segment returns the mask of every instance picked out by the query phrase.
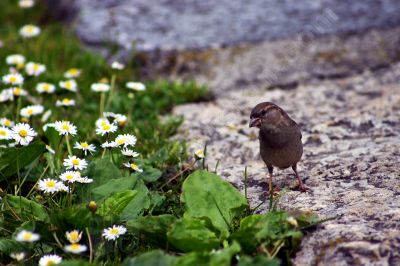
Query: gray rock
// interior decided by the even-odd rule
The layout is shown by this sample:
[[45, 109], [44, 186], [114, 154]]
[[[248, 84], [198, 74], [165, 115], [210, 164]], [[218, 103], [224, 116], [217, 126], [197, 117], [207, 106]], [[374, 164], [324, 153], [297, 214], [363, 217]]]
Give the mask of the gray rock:
[[[244, 171], [247, 166], [248, 182], [247, 195], [253, 207], [266, 200], [267, 180], [267, 172], [264, 164], [259, 157], [259, 147], [256, 130], [248, 128], [249, 113], [254, 105], [262, 101], [273, 101], [282, 107], [300, 124], [303, 134], [304, 154], [300, 164], [300, 174], [311, 191], [303, 194], [295, 190], [296, 181], [290, 169], [275, 171], [274, 184], [282, 188], [279, 205], [283, 209], [298, 209], [317, 212], [322, 218], [336, 218], [319, 226], [316, 231], [306, 236], [299, 251], [293, 261], [295, 265], [400, 265], [399, 249], [400, 245], [400, 119], [400, 63], [389, 68], [375, 71], [366, 71], [355, 76], [328, 80], [311, 80], [291, 90], [277, 88], [268, 90], [250, 85], [242, 89], [225, 92], [213, 102], [178, 106], [174, 113], [184, 115], [186, 119], [179, 133], [179, 137], [189, 141], [193, 150], [200, 148], [207, 144], [207, 154], [206, 165], [213, 171], [218, 163], [217, 173], [231, 182], [244, 193]], [[260, 206], [259, 212], [266, 212], [268, 204], [266, 202]]]
[[400, 24], [400, 3], [395, 0], [380, 1], [376, 0], [352, 1], [311, 0], [286, 1], [254, 0], [231, 1], [227, 0], [214, 1], [206, 0], [201, 1], [141, 0], [73, 0], [60, 0], [58, 1], [48, 1], [58, 14], [73, 21], [77, 33], [85, 41], [92, 44], [103, 45], [112, 42], [127, 50], [131, 50], [134, 43], [137, 50], [153, 50], [157, 49], [170, 50], [205, 48], [243, 43], [249, 43], [280, 38], [286, 38], [300, 33], [312, 37], [325, 34], [343, 32], [360, 31], [374, 27], [386, 27]]

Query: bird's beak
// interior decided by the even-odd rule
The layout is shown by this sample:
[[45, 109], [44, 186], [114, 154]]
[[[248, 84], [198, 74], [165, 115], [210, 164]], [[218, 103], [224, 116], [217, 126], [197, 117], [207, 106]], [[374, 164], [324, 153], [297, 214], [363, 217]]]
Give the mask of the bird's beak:
[[249, 125], [249, 127], [258, 127], [261, 123], [261, 119], [259, 118], [251, 118]]

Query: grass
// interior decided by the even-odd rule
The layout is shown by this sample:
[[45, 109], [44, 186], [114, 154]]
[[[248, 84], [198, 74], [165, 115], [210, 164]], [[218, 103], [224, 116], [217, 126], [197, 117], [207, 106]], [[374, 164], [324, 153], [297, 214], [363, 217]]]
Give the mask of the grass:
[[[113, 70], [101, 56], [86, 50], [79, 41], [61, 25], [50, 17], [45, 6], [39, 3], [32, 9], [25, 10], [19, 9], [15, 0], [0, 1], [0, 36], [3, 46], [0, 50], [0, 76], [10, 73], [4, 58], [11, 54], [22, 54], [30, 61], [45, 64], [47, 71], [36, 77], [27, 76], [22, 68], [17, 68], [25, 77], [23, 88], [29, 92], [29, 97], [18, 97], [11, 101], [1, 102], [0, 117], [6, 117], [16, 123], [27, 122], [38, 134], [28, 146], [11, 145], [12, 140], [0, 140], [0, 197], [0, 261], [5, 264], [18, 263], [10, 257], [10, 253], [25, 252], [25, 257], [20, 264], [35, 265], [45, 254], [57, 254], [62, 256], [64, 265], [150, 265], [156, 262], [165, 265], [277, 265], [290, 262], [290, 257], [299, 245], [303, 230], [320, 222], [315, 215], [300, 212], [294, 215], [274, 209], [264, 215], [253, 214], [249, 209], [247, 201], [233, 186], [214, 174], [206, 171], [194, 171], [205, 167], [201, 159], [188, 154], [185, 142], [172, 139], [183, 119], [170, 114], [171, 109], [178, 104], [202, 100], [208, 92], [206, 88], [191, 82], [169, 82], [161, 80], [145, 80], [146, 91], [132, 91], [125, 87], [126, 82], [139, 80], [134, 55], [123, 71]], [[48, 178], [60, 182], [59, 176], [67, 170], [63, 163], [65, 159], [73, 155], [86, 160], [89, 165], [80, 170], [81, 175], [93, 179], [93, 184], [65, 183], [67, 192], [45, 193], [38, 184]], [[79, 89], [77, 93], [57, 88], [55, 93], [47, 95], [36, 93], [35, 88], [40, 81], [56, 84], [65, 79], [64, 72], [71, 67], [82, 69], [82, 74], [76, 78]], [[102, 135], [96, 134], [95, 123], [102, 115], [101, 110], [127, 115], [127, 124], [118, 124], [118, 132]], [[141, 154], [136, 158], [128, 158], [122, 154], [120, 148], [102, 149], [100, 145], [106, 141], [112, 141], [120, 134], [134, 134], [138, 141], [129, 147]], [[78, 135], [62, 136], [52, 127], [44, 129], [44, 124], [67, 119], [78, 128]], [[65, 246], [71, 244], [65, 233], [77, 229], [83, 234], [79, 243], [88, 249], [78, 255], [65, 251]], [[51, 110], [49, 117], [43, 122], [42, 114], [22, 119], [19, 110], [31, 104], [41, 104], [46, 111]], [[22, 38], [17, 32], [21, 26], [32, 23], [40, 26], [42, 31], [39, 36], [29, 39]], [[115, 225], [123, 225], [129, 230], [114, 240], [107, 241], [103, 235], [105, 229]], [[87, 155], [71, 146], [77, 141], [86, 141], [96, 146], [96, 153]], [[91, 91], [90, 85], [99, 81], [110, 84], [112, 92], [100, 93]], [[18, 236], [24, 229], [40, 235], [40, 241], [18, 241]], [[64, 108], [55, 106], [55, 101], [66, 97], [76, 99], [76, 106]], [[0, 86], [0, 92], [11, 87], [3, 82]], [[128, 168], [123, 165], [128, 162], [136, 164]]]

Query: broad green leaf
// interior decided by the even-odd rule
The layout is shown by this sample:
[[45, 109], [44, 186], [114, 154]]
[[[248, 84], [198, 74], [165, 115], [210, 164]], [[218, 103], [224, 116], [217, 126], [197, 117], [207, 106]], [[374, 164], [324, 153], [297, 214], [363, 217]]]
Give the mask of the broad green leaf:
[[136, 257], [131, 258], [127, 258], [122, 265], [123, 266], [170, 266], [174, 265], [174, 261], [176, 260], [176, 257], [166, 254], [163, 251], [159, 250], [152, 250], [154, 251], [147, 252], [140, 255]]
[[62, 137], [55, 129], [54, 127], [47, 127], [46, 131], [44, 131], [44, 135], [48, 140], [48, 142], [53, 149], [58, 146]]
[[25, 221], [35, 219], [35, 220], [44, 221], [48, 219], [48, 216], [45, 207], [44, 207], [40, 204], [21, 196], [7, 195], [6, 195], [5, 199], [10, 207], [12, 208], [17, 215]]
[[212, 266], [228, 266], [232, 265], [232, 257], [236, 254], [240, 252], [240, 245], [234, 241], [232, 245], [223, 249], [217, 250], [214, 252], [192, 252], [185, 255], [181, 257], [177, 258], [174, 264], [176, 266], [189, 266], [194, 265], [199, 266], [197, 265]]
[[92, 195], [92, 199], [96, 201], [103, 199], [114, 193], [125, 191], [133, 188], [137, 181], [137, 177], [128, 176], [130, 177], [125, 177], [113, 179], [111, 179], [104, 184], [96, 187], [91, 190]]
[[0, 238], [0, 252], [4, 254], [8, 254], [12, 252], [22, 251], [24, 246], [20, 243], [13, 239], [7, 238]]
[[221, 237], [225, 238], [229, 236], [229, 232], [232, 226], [232, 222], [233, 218], [241, 213], [248, 205], [247, 201], [243, 195], [238, 191], [228, 182], [223, 180], [218, 176], [203, 170], [198, 170], [190, 175], [183, 183], [182, 190], [181, 201], [185, 203], [185, 215], [189, 215], [197, 218], [207, 217], [216, 229], [217, 228], [221, 233]]
[[150, 206], [150, 202], [149, 193], [147, 188], [144, 184], [142, 180], [138, 180], [135, 184], [133, 188], [136, 192], [137, 190], [137, 195], [132, 199], [123, 211], [120, 216], [121, 219], [126, 220], [134, 219], [142, 213], [143, 213], [144, 209], [148, 209]]
[[102, 216], [111, 215], [115, 215], [119, 216], [122, 212], [134, 198], [137, 194], [137, 191], [131, 190], [127, 190], [127, 191], [116, 193], [105, 200], [100, 206], [97, 211], [97, 215], [98, 214]]
[[220, 241], [217, 236], [215, 232], [206, 227], [206, 222], [201, 219], [188, 217], [184, 217], [176, 222], [172, 227], [168, 233], [168, 239], [172, 244], [172, 245], [181, 250], [186, 252], [195, 251], [209, 251], [216, 248], [220, 247]]
[[82, 205], [74, 205], [69, 208], [57, 209], [53, 209], [50, 215], [50, 220], [52, 224], [56, 225], [60, 228], [78, 228], [82, 229], [86, 227], [90, 227], [92, 219], [92, 214], [86, 206]]
[[15, 147], [4, 150], [0, 158], [0, 181], [7, 177], [8, 177], [18, 172], [18, 167], [21, 172], [24, 167], [31, 163], [39, 157], [46, 149], [43, 143], [36, 142], [24, 147], [16, 148]]
[[279, 259], [275, 258], [269, 258], [265, 256], [258, 256], [254, 257], [246, 256], [242, 256], [239, 261], [238, 266], [280, 266], [281, 264]]
[[162, 176], [162, 172], [158, 169], [154, 168], [150, 166], [145, 166], [142, 173], [138, 174], [138, 177], [146, 182], [153, 182], [157, 180]]
[[172, 225], [177, 219], [174, 216], [166, 214], [166, 215], [155, 216], [151, 216], [139, 217], [136, 219], [128, 221], [127, 226], [131, 231], [139, 233], [144, 235], [146, 239], [149, 243], [157, 245], [161, 247], [166, 247], [167, 241], [167, 232]]

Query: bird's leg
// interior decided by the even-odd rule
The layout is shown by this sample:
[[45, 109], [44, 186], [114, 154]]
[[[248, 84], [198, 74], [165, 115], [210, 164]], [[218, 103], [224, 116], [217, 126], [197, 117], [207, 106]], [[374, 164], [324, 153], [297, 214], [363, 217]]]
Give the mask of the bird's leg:
[[306, 191], [306, 189], [301, 179], [298, 174], [297, 169], [297, 164], [294, 164], [292, 167], [293, 171], [294, 171], [296, 176], [298, 180], [300, 190], [304, 192]]
[[272, 180], [273, 174], [273, 169], [272, 165], [267, 165], [268, 170], [269, 174], [269, 192], [271, 196], [273, 192]]

